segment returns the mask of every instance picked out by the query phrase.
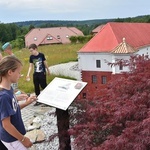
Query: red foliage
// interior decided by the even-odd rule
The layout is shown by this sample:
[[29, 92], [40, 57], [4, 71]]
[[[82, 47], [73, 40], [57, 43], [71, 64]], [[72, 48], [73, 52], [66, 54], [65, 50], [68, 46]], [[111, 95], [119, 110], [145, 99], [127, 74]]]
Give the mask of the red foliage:
[[[74, 135], [75, 139], [75, 145], [76, 149], [85, 150], [132, 150], [150, 150], [150, 60], [148, 57], [136, 56], [131, 58], [129, 62], [124, 62], [124, 65], [128, 65], [130, 67], [130, 71], [128, 73], [124, 73], [119, 78], [115, 79], [110, 82], [105, 90], [107, 94], [102, 97], [88, 101], [88, 100], [81, 102], [81, 100], [77, 102], [81, 104], [80, 107], [74, 115], [76, 115], [77, 123], [70, 130], [70, 134]], [[78, 112], [80, 112], [80, 117], [78, 117]]]

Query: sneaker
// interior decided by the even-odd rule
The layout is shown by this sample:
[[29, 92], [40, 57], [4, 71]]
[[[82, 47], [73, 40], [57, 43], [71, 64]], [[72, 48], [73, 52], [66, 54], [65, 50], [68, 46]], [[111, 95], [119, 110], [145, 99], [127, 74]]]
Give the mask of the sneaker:
[[42, 104], [38, 102], [37, 102], [32, 106], [38, 106]]

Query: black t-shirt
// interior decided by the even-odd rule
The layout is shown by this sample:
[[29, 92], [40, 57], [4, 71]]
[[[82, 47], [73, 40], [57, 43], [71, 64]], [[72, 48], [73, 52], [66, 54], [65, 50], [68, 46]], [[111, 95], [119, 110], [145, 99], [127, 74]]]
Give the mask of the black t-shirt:
[[37, 56], [31, 55], [29, 61], [31, 63], [33, 63], [34, 67], [34, 72], [46, 72], [45, 66], [44, 63], [45, 59], [46, 61], [44, 54], [43, 53], [39, 53]]

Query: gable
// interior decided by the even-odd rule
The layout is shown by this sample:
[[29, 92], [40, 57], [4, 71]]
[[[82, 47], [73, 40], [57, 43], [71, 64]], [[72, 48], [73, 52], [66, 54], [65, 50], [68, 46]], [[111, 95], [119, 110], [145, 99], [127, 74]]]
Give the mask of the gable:
[[59, 39], [57, 39], [53, 36], [51, 34], [47, 34], [41, 43], [40, 42], [41, 45], [50, 44], [56, 43], [57, 44], [61, 44], [61, 40], [60, 42]]

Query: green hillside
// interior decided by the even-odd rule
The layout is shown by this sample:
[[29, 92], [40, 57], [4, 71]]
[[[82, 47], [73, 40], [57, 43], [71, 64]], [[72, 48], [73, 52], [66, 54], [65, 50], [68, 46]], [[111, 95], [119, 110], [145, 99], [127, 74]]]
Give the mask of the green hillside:
[[[55, 45], [39, 46], [38, 49], [40, 52], [44, 53], [48, 64], [48, 66], [50, 66], [62, 63], [66, 63], [72, 61], [77, 61], [77, 51], [85, 44], [67, 44], [65, 45]], [[23, 65], [23, 69], [21, 73], [23, 75], [20, 79], [18, 83], [19, 87], [19, 89], [25, 92], [30, 93], [34, 92], [34, 90], [32, 80], [32, 74], [30, 75], [31, 79], [31, 81], [29, 82], [26, 81], [26, 77], [29, 65], [29, 58], [30, 54], [28, 49], [25, 48], [18, 51], [18, 49], [14, 49], [13, 51], [17, 58], [18, 58], [22, 61]], [[50, 76], [48, 76], [47, 81], [48, 83], [56, 76], [52, 75]], [[4, 52], [3, 55], [5, 55]]]

